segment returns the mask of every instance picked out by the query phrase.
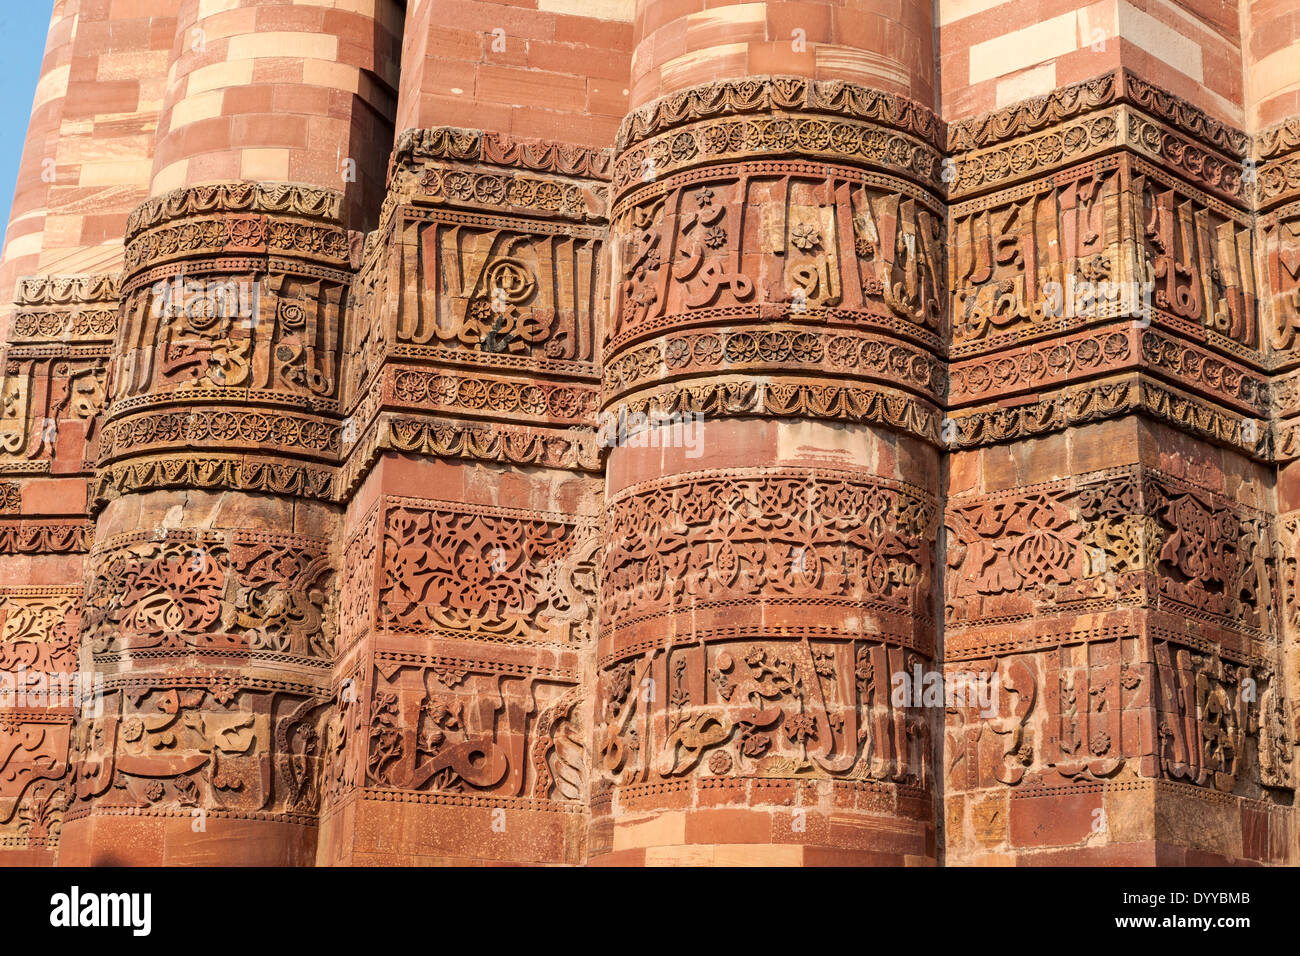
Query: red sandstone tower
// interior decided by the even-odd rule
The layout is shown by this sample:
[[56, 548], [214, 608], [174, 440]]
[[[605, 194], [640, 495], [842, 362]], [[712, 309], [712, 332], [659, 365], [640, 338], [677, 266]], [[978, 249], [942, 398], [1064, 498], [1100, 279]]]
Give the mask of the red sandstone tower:
[[1026, 8], [1013, 2], [604, 0], [57, 1], [0, 270], [4, 290], [0, 484], [0, 861], [42, 863], [1090, 864], [1294, 863], [1297, 640], [1296, 330], [1300, 327], [1300, 75], [1287, 3], [1150, 0]]
[[646, 4], [638, 11], [630, 112], [619, 134], [611, 177], [612, 313], [605, 338], [603, 407], [612, 416], [686, 416], [665, 437], [696, 429], [695, 441], [666, 448], [619, 444], [606, 457], [605, 528], [594, 740], [591, 857], [596, 862], [920, 862], [935, 859], [934, 723], [927, 714], [891, 704], [889, 674], [936, 661], [934, 543], [939, 521], [939, 427], [942, 406], [943, 220], [940, 173], [942, 127], [933, 111], [930, 4], [907, 2], [889, 34], [866, 9], [809, 2], [778, 5]]

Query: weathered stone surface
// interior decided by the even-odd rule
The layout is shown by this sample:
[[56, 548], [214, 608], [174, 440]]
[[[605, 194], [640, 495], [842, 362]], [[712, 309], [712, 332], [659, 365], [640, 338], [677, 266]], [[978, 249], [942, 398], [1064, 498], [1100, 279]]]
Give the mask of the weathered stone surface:
[[1300, 75], [1294, 14], [1263, 0], [1185, 15], [1066, 6], [1035, 18], [1019, 4], [617, 1], [596, 4], [381, 0], [352, 12], [326, 2], [58, 2], [0, 272], [7, 302], [0, 323], [0, 861], [13, 864], [1174, 865], [1299, 862], [1294, 802], [1300, 663]]

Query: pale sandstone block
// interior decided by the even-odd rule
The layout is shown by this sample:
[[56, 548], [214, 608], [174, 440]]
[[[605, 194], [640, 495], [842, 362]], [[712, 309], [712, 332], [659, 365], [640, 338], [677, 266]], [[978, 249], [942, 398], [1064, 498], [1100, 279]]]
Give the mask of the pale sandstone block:
[[152, 163], [149, 158], [132, 161], [89, 163], [83, 164], [80, 169], [79, 185], [87, 186], [138, 185], [142, 187], [149, 183]]
[[1031, 97], [1049, 93], [1056, 88], [1056, 72], [1055, 63], [1049, 63], [1031, 69], [1012, 77], [998, 81], [996, 92], [996, 104], [1000, 107]]
[[363, 14], [374, 18], [383, 29], [396, 36], [400, 36], [405, 28], [405, 15], [402, 6], [390, 0], [336, 0], [336, 8], [345, 11]]
[[804, 848], [800, 845], [732, 844], [730, 845], [716, 845], [714, 855], [714, 865], [719, 866], [801, 866]]
[[734, 43], [710, 47], [706, 49], [685, 54], [662, 63], [659, 72], [666, 86], [674, 86], [673, 77], [697, 69], [703, 64], [713, 60], [720, 61], [729, 56], [746, 56], [748, 52], [748, 43]]
[[969, 83], [974, 84], [1042, 63], [1078, 49], [1078, 11], [1071, 12], [1016, 30], [1011, 33], [971, 46], [969, 52]]
[[938, 0], [936, 18], [936, 25], [942, 26], [973, 15], [1013, 2], [1015, 0]]
[[241, 152], [241, 175], [244, 179], [259, 181], [284, 181], [289, 179], [289, 169], [290, 153], [289, 149], [248, 149]]
[[814, 49], [817, 70], [831, 70], [854, 73], [862, 77], [864, 85], [872, 86], [870, 79], [877, 78], [902, 87], [910, 86], [911, 72], [900, 68], [893, 57], [872, 52], [837, 46], [817, 45]]
[[54, 247], [42, 253], [37, 271], [42, 273], [59, 274], [75, 274], [112, 273], [120, 270], [123, 262], [123, 251], [121, 239], [115, 241], [69, 250], [65, 247]]
[[1014, 854], [1000, 853], [986, 853], [978, 853], [971, 858], [970, 865], [986, 867], [1014, 867], [1017, 863], [1017, 858]]
[[173, 131], [196, 121], [220, 116], [225, 90], [215, 90], [184, 98], [175, 104], [172, 110], [169, 130]]
[[33, 105], [33, 112], [46, 103], [56, 98], [66, 95], [70, 75], [71, 65], [66, 65], [53, 68], [41, 77], [37, 84]]
[[338, 38], [331, 35], [281, 31], [271, 31], [229, 38], [228, 61], [234, 61], [267, 57], [291, 57], [332, 61], [337, 60]]
[[1249, 86], [1256, 100], [1263, 100], [1300, 85], [1300, 43], [1293, 43], [1288, 46], [1274, 52], [1256, 62], [1248, 72]]
[[370, 75], [362, 71], [357, 71], [357, 92], [364, 101], [368, 103], [381, 113], [386, 109], [391, 102], [391, 94]]
[[678, 812], [665, 812], [641, 822], [616, 824], [614, 831], [613, 851], [658, 846], [674, 846], [684, 844], [686, 820], [685, 813]]
[[713, 846], [703, 845], [650, 847], [646, 851], [645, 862], [646, 866], [711, 866], [715, 863]]
[[240, 0], [200, 0], [199, 4], [198, 17], [200, 21], [205, 18], [226, 11], [236, 9], [240, 4]]
[[140, 82], [137, 112], [142, 116], [146, 116], [155, 122], [163, 107], [167, 90], [167, 82], [160, 76], [155, 79], [145, 79]]
[[303, 84], [320, 86], [338, 90], [359, 93], [361, 86], [361, 72], [356, 67], [340, 63], [315, 59], [310, 59], [303, 62]]
[[12, 238], [4, 245], [3, 258], [9, 260], [23, 256], [40, 254], [43, 243], [43, 233], [37, 232]]
[[633, 21], [635, 0], [538, 0], [538, 10], [559, 14], [629, 22]]
[[811, 419], [780, 422], [777, 431], [776, 461], [785, 464], [818, 464], [845, 467], [872, 461], [874, 448], [878, 438], [870, 429], [862, 427], [845, 427]]
[[1115, 0], [1104, 0], [1078, 9], [1078, 46], [1080, 50], [1089, 50], [1095, 47], [1100, 51], [1105, 48], [1100, 46], [1108, 41], [1116, 41], [1121, 33], [1118, 24], [1118, 10]]
[[[79, 213], [63, 213], [51, 212], [46, 219], [44, 230], [45, 247], [43, 256], [48, 256], [51, 249], [60, 254], [68, 249], [79, 245], [83, 215]], [[51, 190], [54, 195], [61, 190]]]
[[1183, 73], [1199, 83], [1204, 83], [1204, 75], [1201, 45], [1194, 40], [1133, 6], [1124, 0], [1118, 0], [1117, 13], [1119, 35], [1179, 72]]
[[186, 95], [191, 96], [197, 93], [228, 87], [246, 85], [252, 82], [254, 64], [251, 59], [236, 62], [232, 61], [217, 63], [196, 69], [187, 77]]
[[187, 178], [188, 159], [183, 159], [172, 163], [156, 173], [153, 177], [150, 191], [151, 195], [160, 195], [185, 185]]

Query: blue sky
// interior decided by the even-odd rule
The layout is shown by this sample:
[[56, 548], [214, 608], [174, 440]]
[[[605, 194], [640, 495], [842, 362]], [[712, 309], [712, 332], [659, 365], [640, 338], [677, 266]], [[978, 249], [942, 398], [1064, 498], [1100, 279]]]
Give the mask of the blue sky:
[[23, 147], [53, 5], [52, 0], [5, 0], [0, 6], [0, 130], [4, 131], [0, 139], [0, 224], [7, 227]]

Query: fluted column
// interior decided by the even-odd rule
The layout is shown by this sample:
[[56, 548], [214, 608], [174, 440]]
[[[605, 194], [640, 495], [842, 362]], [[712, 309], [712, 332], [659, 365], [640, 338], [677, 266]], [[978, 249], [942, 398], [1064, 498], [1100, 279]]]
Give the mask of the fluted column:
[[154, 161], [151, 199], [136, 209], [127, 226], [120, 320], [96, 453], [96, 539], [89, 563], [81, 640], [83, 667], [105, 673], [104, 714], [78, 724], [65, 862], [307, 864], [314, 861], [322, 763], [344, 694], [334, 681], [338, 515], [335, 473], [341, 442], [341, 347], [354, 244], [345, 227], [362, 225], [361, 208], [374, 214], [391, 125], [393, 94], [380, 77], [396, 55], [395, 4], [381, 3], [373, 15], [340, 11], [330, 4], [245, 3], [215, 12], [187, 2], [179, 14], [168, 94]]
[[[546, 9], [414, 0], [409, 4], [399, 107], [399, 133], [380, 227], [367, 243], [350, 330], [347, 386], [355, 435], [346, 448], [339, 674], [360, 689], [336, 746], [349, 757], [328, 780], [318, 860], [322, 863], [581, 863], [586, 859], [591, 667], [594, 650], [601, 456], [594, 440], [600, 369], [598, 333], [607, 309], [606, 198], [610, 153], [606, 146], [625, 107], [628, 24], [610, 4], [545, 4]], [[604, 79], [619, 62], [620, 79]]]
[[[1296, 739], [1297, 703], [1300, 698], [1300, 514], [1300, 264], [1300, 192], [1295, 175], [1300, 168], [1300, 41], [1294, 36], [1300, 13], [1292, 4], [1255, 0], [1242, 4], [1242, 44], [1247, 119], [1252, 136], [1246, 184], [1254, 199], [1256, 272], [1259, 284], [1263, 344], [1270, 352], [1273, 375], [1270, 389], [1274, 452], [1277, 463], [1274, 538], [1277, 551], [1281, 602], [1275, 614], [1281, 657], [1277, 682], [1286, 693], [1271, 693], [1264, 716], [1271, 746], [1259, 748], [1275, 782], [1293, 787], [1296, 782], [1292, 742]], [[1277, 815], [1268, 835], [1276, 857], [1296, 860], [1295, 822]]]
[[327, 1], [288, 4], [243, 0], [216, 10], [195, 2], [185, 2], [177, 19], [176, 47], [155, 150], [150, 195], [156, 197], [193, 184], [231, 182], [284, 182], [328, 187], [344, 192], [343, 214], [350, 229], [373, 228], [384, 192], [386, 164], [392, 141], [403, 16], [397, 0], [377, 0], [368, 12], [349, 10]]
[[692, 12], [655, 0], [638, 4], [633, 109], [620, 131], [612, 179], [613, 309], [605, 337], [603, 408], [620, 429], [608, 459], [594, 742], [592, 854], [593, 862], [921, 863], [935, 859], [934, 712], [892, 699], [892, 674], [928, 671], [935, 656], [934, 597], [944, 309], [939, 125], [930, 110], [929, 4], [907, 4], [893, 29], [874, 29], [870, 4], [722, 4]]
[[41, 252], [45, 244], [44, 228], [51, 204], [51, 194], [57, 187], [57, 136], [66, 99], [75, 43], [74, 27], [78, 5], [65, 3], [55, 7], [47, 36], [45, 53], [36, 87], [15, 193], [5, 237], [4, 263], [0, 271], [0, 285], [6, 305], [18, 275], [38, 273]]
[[77, 640], [85, 557], [93, 538], [86, 494], [95, 465], [85, 453], [104, 394], [105, 371], [116, 327], [123, 230], [129, 212], [147, 196], [151, 154], [175, 21], [175, 4], [160, 0], [125, 5], [59, 0], [53, 6], [0, 267], [0, 396], [0, 772], [0, 863], [53, 863], [58, 856], [62, 819], [68, 803], [68, 762], [72, 723], [83, 701], [92, 707], [95, 685], [92, 673], [78, 674]]
[[944, 735], [946, 864], [1190, 865], [1244, 861], [1278, 863], [1294, 859], [1292, 744], [1276, 599], [1278, 541], [1274, 531], [1273, 369], [1280, 358], [1267, 333], [1267, 303], [1256, 264], [1255, 181], [1268, 190], [1269, 174], [1252, 161], [1241, 88], [1241, 50], [1236, 9], [1160, 21], [1126, 3], [1105, 10], [1077, 2], [1038, 22], [952, 4], [942, 25], [944, 106], [951, 155], [949, 272], [952, 288], [948, 407], [951, 425], [945, 476], [945, 668], [994, 670], [1001, 678], [1000, 704], [988, 712], [965, 706], [949, 710]]

